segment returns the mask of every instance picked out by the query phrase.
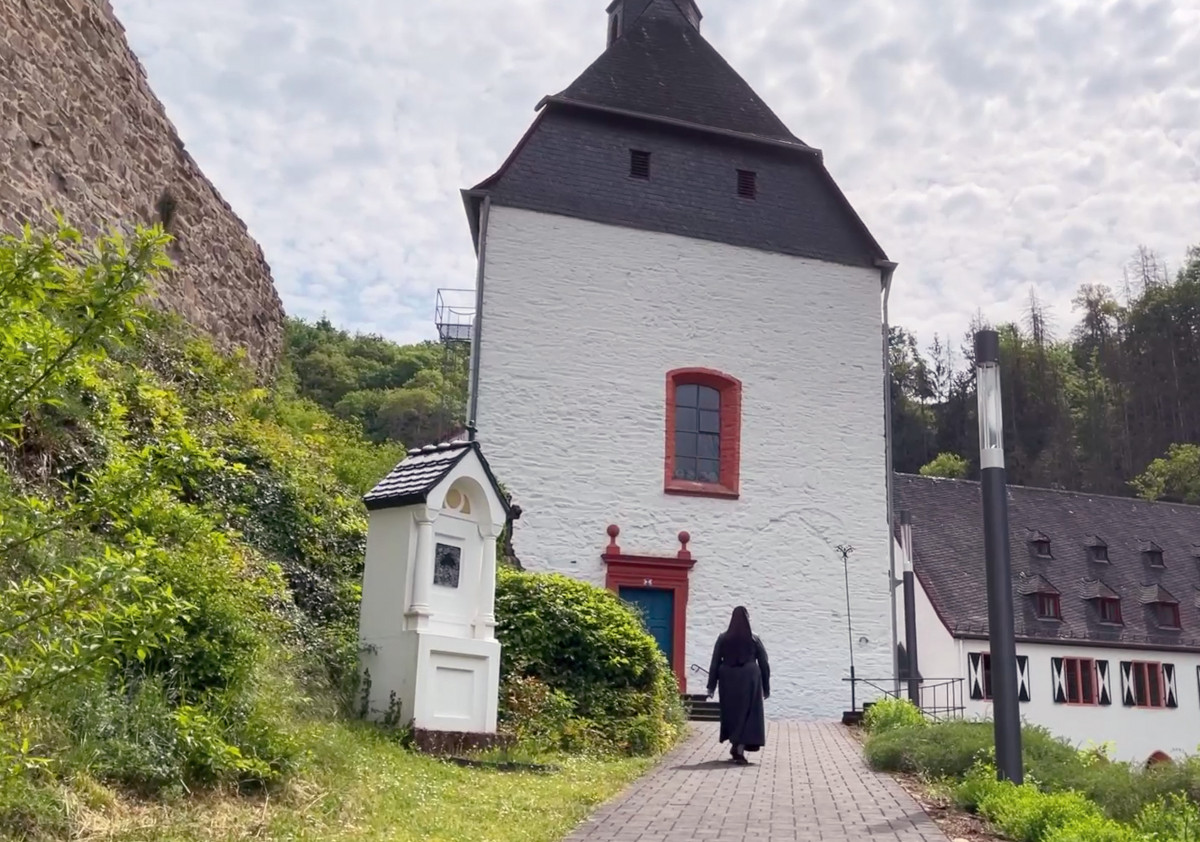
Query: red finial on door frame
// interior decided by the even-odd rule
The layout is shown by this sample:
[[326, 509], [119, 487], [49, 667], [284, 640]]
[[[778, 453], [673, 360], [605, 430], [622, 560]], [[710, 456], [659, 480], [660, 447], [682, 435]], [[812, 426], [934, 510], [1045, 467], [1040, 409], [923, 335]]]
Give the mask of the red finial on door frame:
[[606, 555], [619, 555], [621, 551], [617, 543], [617, 538], [621, 532], [619, 528], [616, 524], [612, 524], [607, 527], [607, 533], [609, 537], [609, 543], [605, 551]]
[[677, 554], [677, 557], [682, 560], [691, 560], [691, 554], [687, 547], [687, 546], [691, 539], [690, 534], [686, 531], [681, 531], [678, 535], [678, 539], [681, 543], [681, 547]]

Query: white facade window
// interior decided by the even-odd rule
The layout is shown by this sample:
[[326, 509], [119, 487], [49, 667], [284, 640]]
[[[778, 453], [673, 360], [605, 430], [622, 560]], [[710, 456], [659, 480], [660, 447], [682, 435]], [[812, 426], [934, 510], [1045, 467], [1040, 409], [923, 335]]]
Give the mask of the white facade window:
[[1063, 673], [1066, 702], [1070, 704], [1083, 704], [1092, 705], [1097, 704], [1096, 664], [1092, 659], [1067, 658], [1063, 660]]

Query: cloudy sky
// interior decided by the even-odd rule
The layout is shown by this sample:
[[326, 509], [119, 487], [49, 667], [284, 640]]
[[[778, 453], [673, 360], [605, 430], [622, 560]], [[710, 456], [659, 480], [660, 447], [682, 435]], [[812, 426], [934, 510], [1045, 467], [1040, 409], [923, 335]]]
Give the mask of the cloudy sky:
[[[994, 321], [1016, 316], [1035, 288], [1062, 334], [1074, 323], [1070, 301], [1080, 282], [1121, 283], [1122, 267], [1139, 244], [1149, 246], [1175, 267], [1200, 230], [1200, 0], [701, 0], [704, 33], [802, 140], [824, 149], [826, 164], [890, 256], [900, 264], [892, 299], [894, 320], [916, 331], [924, 345], [937, 331], [958, 341], [975, 311]], [[542, 95], [562, 90], [604, 48], [606, 0], [112, 0], [135, 49], [191, 152], [262, 243], [289, 313], [408, 341], [432, 337], [435, 289], [473, 285], [473, 255], [458, 190], [491, 175], [525, 130]]]

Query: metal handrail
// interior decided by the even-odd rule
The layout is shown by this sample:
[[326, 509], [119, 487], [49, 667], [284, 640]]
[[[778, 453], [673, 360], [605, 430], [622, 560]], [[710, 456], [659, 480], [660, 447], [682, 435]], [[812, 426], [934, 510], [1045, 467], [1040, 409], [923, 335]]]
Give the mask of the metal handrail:
[[690, 670], [693, 672], [701, 672], [708, 676], [709, 672], [705, 669], [697, 664], [690, 665]]
[[[965, 711], [963, 688], [965, 681], [962, 677], [942, 678], [923, 678], [919, 680], [918, 701], [918, 708], [928, 717], [935, 720], [946, 718], [960, 718]], [[843, 682], [852, 682], [852, 688], [858, 684], [864, 684], [877, 691], [885, 697], [901, 698], [901, 693], [894, 690], [894, 678], [890, 676], [885, 678], [842, 678]], [[928, 696], [932, 697], [931, 703], [925, 703]], [[852, 710], [857, 712], [859, 707], [855, 704]], [[886, 683], [891, 687], [880, 686]]]

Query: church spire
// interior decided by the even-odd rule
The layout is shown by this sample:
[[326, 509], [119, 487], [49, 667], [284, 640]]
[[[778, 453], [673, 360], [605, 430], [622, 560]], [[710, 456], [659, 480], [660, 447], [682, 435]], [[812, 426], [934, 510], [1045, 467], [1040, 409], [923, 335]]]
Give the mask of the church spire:
[[614, 0], [607, 9], [608, 17], [608, 46], [631, 32], [642, 18], [667, 18], [682, 22], [699, 32], [702, 15], [695, 0]]

